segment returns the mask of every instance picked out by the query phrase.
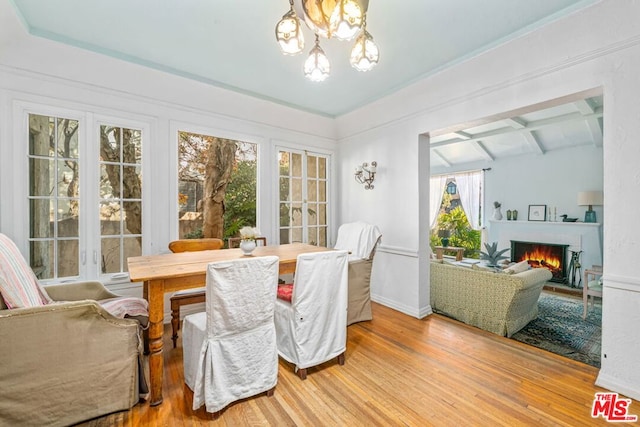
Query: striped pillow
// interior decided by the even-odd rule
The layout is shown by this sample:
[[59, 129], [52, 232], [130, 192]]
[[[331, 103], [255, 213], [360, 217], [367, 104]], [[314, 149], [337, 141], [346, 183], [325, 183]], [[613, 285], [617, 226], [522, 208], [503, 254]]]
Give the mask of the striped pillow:
[[9, 309], [39, 306], [47, 304], [47, 300], [41, 291], [39, 284], [35, 275], [21, 254], [13, 241], [5, 235], [0, 232], [0, 292], [5, 303]]

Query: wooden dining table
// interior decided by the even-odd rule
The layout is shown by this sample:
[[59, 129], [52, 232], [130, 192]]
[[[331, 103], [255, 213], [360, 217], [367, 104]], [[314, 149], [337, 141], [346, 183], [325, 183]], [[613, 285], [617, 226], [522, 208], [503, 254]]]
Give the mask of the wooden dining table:
[[[132, 257], [128, 257], [128, 269], [131, 282], [143, 282], [143, 295], [149, 304], [149, 327], [147, 331], [147, 341], [145, 345], [149, 352], [150, 405], [154, 406], [162, 403], [163, 369], [164, 293], [205, 286], [207, 265], [211, 262], [246, 258], [241, 249], [223, 249], [192, 252], [172, 253]], [[279, 257], [279, 274], [295, 273], [297, 255], [301, 254], [332, 250], [327, 248], [301, 243], [287, 244], [256, 247], [251, 256], [269, 256], [274, 255]]]

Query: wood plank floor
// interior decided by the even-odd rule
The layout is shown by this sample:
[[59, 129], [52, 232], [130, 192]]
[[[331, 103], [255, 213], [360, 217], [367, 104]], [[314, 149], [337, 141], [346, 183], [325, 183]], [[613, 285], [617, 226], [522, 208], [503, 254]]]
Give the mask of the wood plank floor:
[[[243, 426], [361, 426], [515, 426], [519, 425], [566, 426], [608, 425], [602, 418], [592, 420], [590, 413], [595, 392], [604, 390], [594, 386], [598, 369], [460, 323], [437, 314], [419, 320], [374, 303], [374, 320], [353, 325], [348, 328], [346, 364], [340, 367], [333, 361], [309, 370], [307, 380], [303, 381], [294, 375], [291, 364], [281, 361], [277, 386], [274, 397], [258, 396], [235, 403], [226, 408], [219, 419], [214, 421], [203, 409], [191, 411], [192, 392], [183, 383], [181, 342], [172, 350], [169, 327], [165, 331], [165, 379], [163, 404], [151, 408], [147, 402], [140, 403], [130, 410], [106, 416], [81, 424], [85, 426], [196, 426], [200, 425]], [[640, 415], [640, 402], [632, 401], [629, 414]]]

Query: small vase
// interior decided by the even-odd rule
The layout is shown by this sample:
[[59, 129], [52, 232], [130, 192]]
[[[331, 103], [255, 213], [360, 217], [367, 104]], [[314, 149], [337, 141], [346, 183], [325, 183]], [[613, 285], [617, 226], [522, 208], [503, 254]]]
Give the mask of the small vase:
[[256, 244], [255, 240], [241, 240], [240, 244], [240, 248], [245, 256], [249, 256], [252, 255], [253, 250], [256, 248]]
[[502, 220], [503, 217], [501, 212], [500, 208], [495, 208], [493, 215], [493, 219], [496, 220]]
[[512, 215], [512, 219], [515, 221], [517, 221], [518, 217], [518, 212], [517, 210], [513, 210]]

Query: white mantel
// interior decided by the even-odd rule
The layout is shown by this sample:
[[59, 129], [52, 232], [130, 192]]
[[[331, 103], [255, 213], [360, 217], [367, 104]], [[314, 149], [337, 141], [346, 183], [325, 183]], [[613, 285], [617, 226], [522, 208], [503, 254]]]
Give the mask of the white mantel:
[[581, 260], [583, 270], [594, 265], [602, 265], [603, 257], [601, 223], [567, 222], [525, 221], [490, 220], [487, 229], [487, 243], [498, 241], [498, 249], [511, 248], [511, 240], [569, 245], [568, 250], [573, 251], [582, 251]]

